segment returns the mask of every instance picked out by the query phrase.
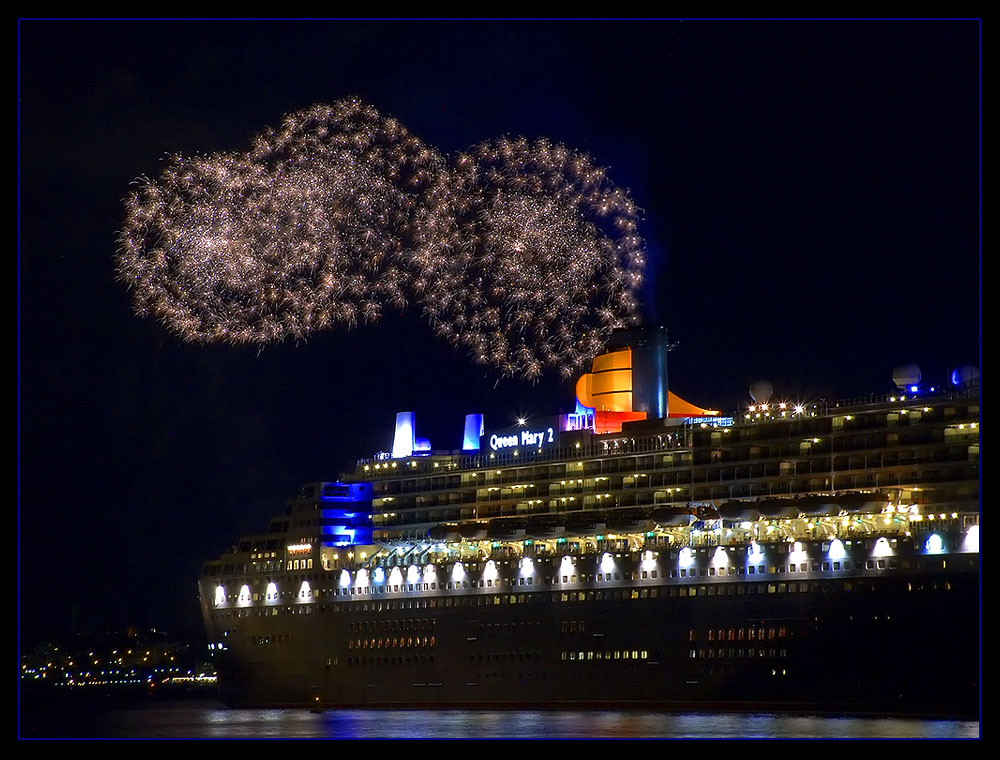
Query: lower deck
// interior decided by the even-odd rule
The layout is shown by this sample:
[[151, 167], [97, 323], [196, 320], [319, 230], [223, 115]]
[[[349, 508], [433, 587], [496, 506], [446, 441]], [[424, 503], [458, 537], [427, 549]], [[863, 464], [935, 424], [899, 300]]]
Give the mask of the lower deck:
[[781, 573], [708, 575], [695, 569], [684, 577], [642, 577], [641, 571], [620, 573], [621, 580], [551, 576], [549, 585], [504, 584], [502, 590], [478, 585], [384, 595], [321, 593], [306, 603], [205, 610], [211, 639], [216, 643], [222, 697], [233, 705], [477, 705], [660, 704], [681, 707], [763, 708], [975, 715], [979, 697], [979, 554], [960, 554], [891, 563], [844, 562], [851, 571], [783, 565]]

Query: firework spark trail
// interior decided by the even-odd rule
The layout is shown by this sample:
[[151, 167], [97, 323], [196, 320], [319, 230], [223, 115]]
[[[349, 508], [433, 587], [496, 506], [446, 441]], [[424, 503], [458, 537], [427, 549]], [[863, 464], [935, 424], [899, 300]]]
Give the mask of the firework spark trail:
[[247, 153], [171, 158], [157, 182], [143, 181], [127, 200], [118, 258], [118, 275], [134, 292], [136, 312], [158, 318], [187, 341], [263, 344], [306, 337], [317, 330], [379, 320], [385, 306], [398, 310], [415, 301], [438, 334], [502, 375], [534, 379], [547, 369], [570, 375], [601, 350], [612, 330], [632, 320], [643, 267], [643, 243], [636, 233], [637, 211], [625, 192], [615, 186], [583, 155], [546, 141], [496, 140], [457, 157], [451, 164], [396, 122], [355, 99], [287, 115], [279, 128], [261, 133]]

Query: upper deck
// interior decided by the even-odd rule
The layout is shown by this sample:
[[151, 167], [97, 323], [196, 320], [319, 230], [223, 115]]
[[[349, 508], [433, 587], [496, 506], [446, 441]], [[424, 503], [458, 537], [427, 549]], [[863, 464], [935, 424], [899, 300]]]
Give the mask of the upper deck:
[[943, 394], [920, 396], [905, 393], [803, 406], [773, 404], [742, 410], [729, 425], [657, 419], [627, 424], [621, 433], [598, 435], [583, 430], [562, 434], [556, 447], [541, 449], [528, 447], [471, 456], [447, 453], [379, 460], [362, 460], [349, 481], [372, 483], [375, 538], [383, 541], [423, 537], [432, 526], [512, 518], [563, 517], [589, 511], [651, 510], [658, 507], [712, 507], [731, 500], [754, 500], [861, 491], [885, 496], [885, 502], [923, 512], [977, 512], [979, 423], [978, 386]]

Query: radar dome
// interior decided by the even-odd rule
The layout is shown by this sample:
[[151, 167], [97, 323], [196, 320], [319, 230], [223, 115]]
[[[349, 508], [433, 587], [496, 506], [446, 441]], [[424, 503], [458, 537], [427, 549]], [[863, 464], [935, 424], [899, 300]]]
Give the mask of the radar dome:
[[921, 378], [921, 372], [919, 367], [915, 364], [898, 365], [893, 371], [893, 381], [899, 390], [905, 390], [912, 386], [919, 385]]
[[759, 380], [750, 385], [749, 392], [752, 399], [757, 403], [767, 404], [773, 393], [773, 387], [771, 383], [765, 380]]
[[970, 365], [964, 365], [953, 370], [951, 374], [951, 380], [952, 384], [958, 386], [965, 385], [979, 379], [979, 371], [977, 367]]

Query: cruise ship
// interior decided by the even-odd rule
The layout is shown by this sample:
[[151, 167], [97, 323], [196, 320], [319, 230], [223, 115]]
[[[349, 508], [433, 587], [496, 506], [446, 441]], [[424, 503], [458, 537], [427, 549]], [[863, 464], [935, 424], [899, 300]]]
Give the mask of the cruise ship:
[[232, 706], [655, 706], [676, 709], [745, 709], [978, 716], [980, 659], [979, 484], [979, 383], [973, 367], [955, 371], [948, 387], [923, 387], [916, 367], [901, 367], [890, 392], [849, 401], [803, 403], [775, 398], [768, 383], [754, 384], [746, 407], [729, 416], [686, 402], [667, 388], [665, 332], [623, 333], [578, 381], [576, 412], [490, 429], [481, 415], [469, 414], [460, 427], [463, 449], [443, 451], [418, 438], [415, 413], [399, 412], [390, 449], [361, 460], [350, 477], [305, 484], [263, 533], [248, 535], [203, 568], [199, 586], [202, 611], [224, 701]]

